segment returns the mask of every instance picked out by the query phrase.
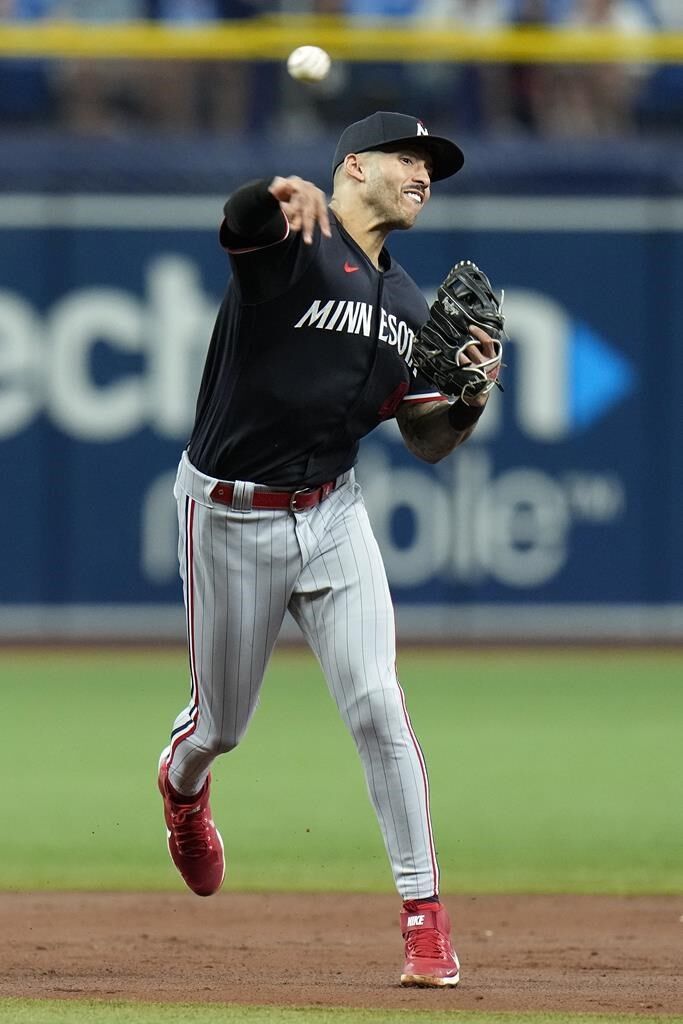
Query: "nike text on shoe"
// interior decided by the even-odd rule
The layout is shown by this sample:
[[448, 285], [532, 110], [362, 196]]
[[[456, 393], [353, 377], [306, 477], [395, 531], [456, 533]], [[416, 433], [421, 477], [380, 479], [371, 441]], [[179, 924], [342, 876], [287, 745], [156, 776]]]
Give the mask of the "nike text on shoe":
[[175, 865], [189, 888], [199, 896], [209, 896], [218, 891], [222, 884], [225, 872], [224, 848], [221, 836], [212, 819], [209, 800], [210, 786], [210, 777], [192, 802], [179, 802], [168, 780], [168, 747], [162, 753], [159, 764], [158, 783], [163, 799], [169, 853]]
[[405, 963], [401, 977], [401, 986], [428, 987], [456, 986], [459, 980], [459, 963], [450, 939], [450, 921], [445, 907], [439, 903], [422, 903], [418, 901], [405, 901], [401, 915], [401, 928], [405, 943]]

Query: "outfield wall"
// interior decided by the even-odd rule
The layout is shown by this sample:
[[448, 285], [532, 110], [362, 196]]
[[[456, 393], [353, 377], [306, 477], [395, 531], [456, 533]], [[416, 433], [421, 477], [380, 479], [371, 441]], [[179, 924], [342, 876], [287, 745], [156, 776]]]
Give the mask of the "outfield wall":
[[[534, 164], [515, 151], [508, 174], [489, 171], [485, 193], [465, 177], [463, 193], [435, 196], [413, 233], [394, 236], [391, 250], [429, 294], [455, 259], [472, 258], [504, 289], [509, 335], [504, 395], [495, 394], [471, 442], [458, 454], [433, 468], [407, 455], [394, 424], [385, 425], [363, 444], [359, 471], [396, 600], [399, 626], [404, 639], [683, 639], [682, 478], [678, 439], [682, 437], [683, 195], [679, 162], [636, 158], [605, 186], [603, 153], [563, 171], [557, 151]], [[21, 146], [8, 154], [0, 193], [0, 450], [6, 486], [0, 517], [5, 546], [0, 583], [0, 637], [176, 638], [182, 635], [172, 480], [189, 429], [201, 363], [228, 269], [215, 235], [225, 193], [182, 190], [167, 166], [146, 172], [175, 186], [161, 195], [121, 153], [115, 194], [101, 177], [54, 171], [55, 154], [33, 165], [24, 189], [16, 188], [16, 168], [26, 156]], [[324, 184], [319, 164], [311, 174]]]

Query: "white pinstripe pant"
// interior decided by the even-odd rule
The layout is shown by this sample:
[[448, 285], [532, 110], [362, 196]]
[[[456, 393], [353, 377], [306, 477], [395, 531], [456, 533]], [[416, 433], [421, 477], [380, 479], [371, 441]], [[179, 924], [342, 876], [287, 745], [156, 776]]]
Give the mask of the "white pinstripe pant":
[[430, 821], [428, 780], [423, 756], [412, 729], [395, 669], [395, 636], [393, 608], [382, 560], [353, 471], [322, 504], [305, 512], [254, 510], [244, 513], [213, 503], [209, 495], [216, 481], [194, 470], [184, 453], [175, 487], [180, 527], [179, 555], [187, 615], [192, 700], [174, 722], [169, 776], [173, 787], [188, 795], [200, 790], [215, 756], [234, 749], [245, 732], [256, 705], [264, 673], [288, 608], [321, 664], [332, 695], [359, 749], [372, 802], [377, 814], [398, 891], [404, 899], [424, 898], [438, 891], [438, 869]]

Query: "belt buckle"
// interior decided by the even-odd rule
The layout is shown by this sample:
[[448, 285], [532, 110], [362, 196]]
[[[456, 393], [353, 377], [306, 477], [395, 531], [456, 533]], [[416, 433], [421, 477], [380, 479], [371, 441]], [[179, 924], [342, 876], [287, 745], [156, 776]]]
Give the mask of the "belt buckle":
[[305, 494], [312, 493], [312, 488], [301, 488], [296, 490], [290, 495], [289, 508], [290, 512], [304, 511], [296, 507], [296, 503], [298, 496]]

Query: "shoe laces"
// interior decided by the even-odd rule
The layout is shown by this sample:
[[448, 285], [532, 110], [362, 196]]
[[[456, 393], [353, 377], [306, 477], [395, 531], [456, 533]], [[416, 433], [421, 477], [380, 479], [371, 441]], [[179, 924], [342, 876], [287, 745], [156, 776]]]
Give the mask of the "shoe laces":
[[180, 854], [184, 857], [199, 858], [207, 855], [212, 850], [211, 831], [206, 808], [196, 804], [171, 810], [171, 827], [174, 839]]
[[450, 941], [447, 936], [436, 928], [417, 928], [408, 932], [406, 939], [406, 951], [409, 957], [442, 960], [453, 960], [453, 955]]

